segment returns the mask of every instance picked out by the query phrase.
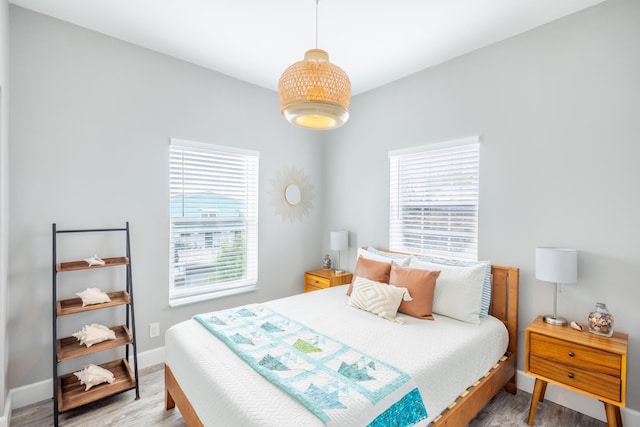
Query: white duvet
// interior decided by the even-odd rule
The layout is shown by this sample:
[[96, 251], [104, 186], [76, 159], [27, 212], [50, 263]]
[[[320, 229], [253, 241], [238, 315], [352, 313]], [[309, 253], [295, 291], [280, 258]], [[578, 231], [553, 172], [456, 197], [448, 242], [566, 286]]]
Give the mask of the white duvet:
[[[502, 322], [492, 317], [482, 320], [480, 325], [472, 325], [435, 314], [435, 321], [423, 320], [400, 314], [406, 324], [397, 324], [347, 305], [346, 285], [267, 302], [265, 305], [316, 330], [397, 367], [411, 375], [419, 387], [429, 416], [423, 424], [429, 424], [461, 393], [489, 370], [505, 353], [508, 341], [507, 331]], [[301, 404], [257, 373], [199, 323], [192, 319], [171, 327], [166, 333], [167, 363], [205, 426], [323, 426], [321, 422]]]

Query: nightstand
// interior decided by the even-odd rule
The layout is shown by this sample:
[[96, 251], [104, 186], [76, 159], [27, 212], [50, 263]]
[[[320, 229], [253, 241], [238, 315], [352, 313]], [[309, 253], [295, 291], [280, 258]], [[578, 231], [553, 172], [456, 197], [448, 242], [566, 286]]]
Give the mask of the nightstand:
[[543, 401], [547, 384], [552, 383], [597, 399], [604, 403], [608, 426], [622, 426], [620, 408], [625, 406], [626, 390], [626, 374], [628, 335], [615, 331], [612, 337], [599, 336], [586, 331], [578, 331], [566, 326], [556, 326], [545, 323], [540, 316], [530, 324], [526, 331], [526, 350], [525, 371], [536, 378], [530, 408], [528, 424], [533, 425], [538, 402]]
[[304, 275], [304, 292], [308, 292], [351, 283], [352, 279], [352, 274], [347, 272], [336, 274], [335, 270], [329, 270], [319, 269], [305, 272]]

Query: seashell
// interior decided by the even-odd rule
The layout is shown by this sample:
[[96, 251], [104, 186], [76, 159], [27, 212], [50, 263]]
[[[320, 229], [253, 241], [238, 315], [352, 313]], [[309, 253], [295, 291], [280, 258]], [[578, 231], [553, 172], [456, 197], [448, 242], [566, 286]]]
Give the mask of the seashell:
[[88, 263], [89, 266], [98, 265], [105, 265], [105, 261], [98, 257], [96, 253], [94, 256], [87, 259], [84, 259], [84, 261]]
[[574, 321], [573, 320], [570, 324], [570, 326], [574, 329], [579, 331], [583, 331], [584, 329], [584, 328], [581, 324]]

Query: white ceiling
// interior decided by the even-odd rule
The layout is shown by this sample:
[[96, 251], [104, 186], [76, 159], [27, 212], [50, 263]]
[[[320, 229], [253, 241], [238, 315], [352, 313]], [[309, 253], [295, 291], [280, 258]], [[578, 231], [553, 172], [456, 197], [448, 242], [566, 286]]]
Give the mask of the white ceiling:
[[[10, 0], [10, 3], [29, 9], [175, 57], [272, 90], [277, 90], [277, 82], [284, 69], [303, 58], [305, 51], [315, 47], [315, 0]], [[353, 95], [364, 92], [477, 49], [531, 29], [598, 3], [604, 0], [320, 0], [318, 7], [318, 47], [328, 51], [331, 62], [345, 70], [351, 79]]]

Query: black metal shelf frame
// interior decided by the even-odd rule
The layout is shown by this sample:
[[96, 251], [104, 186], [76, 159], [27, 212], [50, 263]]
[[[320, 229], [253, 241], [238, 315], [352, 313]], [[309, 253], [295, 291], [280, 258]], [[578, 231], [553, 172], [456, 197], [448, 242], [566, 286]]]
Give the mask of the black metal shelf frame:
[[[126, 326], [131, 331], [132, 337], [132, 342], [125, 345], [125, 357], [128, 363], [130, 358], [130, 346], [133, 346], [132, 357], [133, 355], [135, 384], [136, 400], [140, 399], [139, 386], [136, 332], [135, 322], [133, 285], [132, 280], [132, 265], [129, 222], [127, 221], [124, 228], [102, 228], [80, 229], [67, 229], [61, 230], [57, 229], [56, 223], [52, 223], [52, 338], [53, 377], [54, 423], [55, 427], [59, 426], [59, 401], [61, 398], [58, 391], [58, 374], [57, 343], [58, 338], [57, 327], [57, 274], [59, 274], [56, 268], [57, 262], [57, 235], [67, 233], [90, 233], [113, 232], [126, 232], [126, 255], [128, 262], [126, 265], [126, 291], [129, 295], [130, 301], [126, 306]], [[132, 388], [122, 391], [123, 392], [131, 390]]]

